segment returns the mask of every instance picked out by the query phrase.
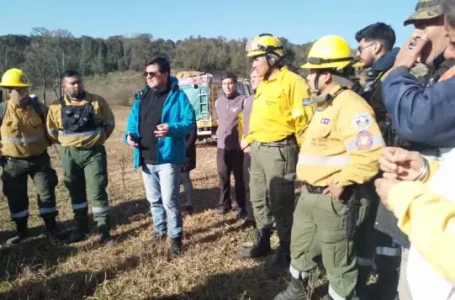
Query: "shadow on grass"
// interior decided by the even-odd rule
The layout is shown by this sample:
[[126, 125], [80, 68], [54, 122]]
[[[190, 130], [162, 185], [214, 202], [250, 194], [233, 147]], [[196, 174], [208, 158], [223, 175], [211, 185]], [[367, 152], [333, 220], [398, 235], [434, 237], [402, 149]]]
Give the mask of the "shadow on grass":
[[256, 300], [270, 300], [281, 291], [286, 283], [285, 279], [281, 278], [271, 281], [264, 273], [262, 264], [255, 267], [247, 269], [241, 269], [230, 273], [218, 274], [208, 278], [205, 283], [188, 292], [183, 293], [179, 295], [153, 296], [142, 299], [145, 300], [204, 300], [208, 299], [227, 300], [245, 300], [249, 299]]
[[52, 245], [49, 240], [43, 236], [38, 236], [20, 244], [7, 247], [3, 246], [0, 250], [0, 280], [10, 281], [15, 279], [23, 272], [37, 272], [43, 268], [48, 268], [53, 266], [73, 255], [78, 251], [75, 247], [66, 245]]
[[97, 287], [105, 281], [113, 279], [122, 273], [127, 272], [137, 267], [140, 261], [139, 257], [135, 256], [130, 256], [125, 259], [115, 267], [104, 269], [98, 272], [77, 272], [55, 277], [42, 281], [36, 281], [24, 283], [18, 287], [6, 292], [0, 292], [0, 299], [8, 300], [25, 299], [84, 299], [95, 294]]

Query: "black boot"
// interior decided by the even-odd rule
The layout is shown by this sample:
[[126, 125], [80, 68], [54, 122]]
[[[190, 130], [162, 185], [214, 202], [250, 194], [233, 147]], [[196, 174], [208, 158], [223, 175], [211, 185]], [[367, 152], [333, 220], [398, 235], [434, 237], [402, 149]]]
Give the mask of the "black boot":
[[16, 224], [16, 228], [17, 230], [16, 235], [6, 241], [6, 245], [11, 245], [18, 244], [25, 240], [28, 236], [28, 216], [25, 217], [13, 219]]
[[289, 271], [290, 263], [290, 247], [289, 243], [284, 245], [280, 245], [276, 254], [274, 258], [274, 260], [271, 266], [267, 269], [267, 273], [272, 276], [277, 275], [284, 272], [288, 272]]
[[305, 289], [305, 286], [308, 280], [307, 279], [303, 280], [296, 279], [292, 277], [290, 282], [288, 285], [287, 289], [282, 292], [275, 297], [274, 300], [309, 300], [308, 295]]
[[61, 232], [57, 225], [56, 221], [55, 216], [43, 216], [43, 220], [45, 224], [47, 237], [52, 241], [50, 242], [56, 242], [58, 243], [63, 241], [68, 237], [63, 233]]
[[76, 230], [68, 239], [68, 243], [74, 243], [86, 240], [90, 231], [89, 228], [89, 220], [88, 216], [78, 216], [75, 218], [76, 222]]
[[239, 253], [240, 257], [245, 258], [255, 258], [268, 255], [271, 251], [271, 247], [270, 243], [271, 229], [267, 229], [263, 228], [265, 229], [258, 230], [256, 234], [256, 240], [252, 247], [249, 247], [240, 249]]
[[170, 259], [174, 259], [181, 255], [182, 249], [182, 238], [174, 238], [176, 239], [171, 239], [171, 242], [170, 247], [168, 251], [168, 258]]
[[100, 242], [105, 245], [103, 246], [110, 247], [114, 245], [115, 245], [115, 241], [112, 237], [109, 231], [105, 232], [102, 232], [100, 235]]

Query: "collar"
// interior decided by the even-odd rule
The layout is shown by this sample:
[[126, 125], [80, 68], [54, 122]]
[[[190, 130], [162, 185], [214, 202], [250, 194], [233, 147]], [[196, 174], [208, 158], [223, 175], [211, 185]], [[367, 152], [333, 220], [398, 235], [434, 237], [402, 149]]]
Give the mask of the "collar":
[[67, 94], [64, 95], [63, 99], [65, 103], [66, 104], [79, 103], [81, 105], [86, 104], [84, 103], [88, 102], [92, 100], [92, 95], [86, 91], [85, 92], [85, 98], [78, 100], [71, 100]]
[[432, 63], [432, 67], [435, 67], [433, 68], [438, 69], [445, 61], [446, 63], [446, 60], [444, 56], [444, 51], [434, 59]]
[[397, 47], [392, 49], [392, 50], [387, 52], [382, 56], [372, 65], [371, 70], [372, 70], [376, 72], [381, 72], [389, 70], [393, 65], [395, 61], [397, 55], [400, 50], [401, 49]]
[[232, 95], [228, 97], [228, 96], [224, 94], [224, 97], [228, 100], [232, 100], [238, 97], [239, 95], [236, 90]]
[[277, 80], [281, 80], [288, 71], [289, 71], [287, 67], [285, 66], [284, 66], [280, 68], [279, 71], [272, 76], [267, 79], [262, 81], [269, 82]]

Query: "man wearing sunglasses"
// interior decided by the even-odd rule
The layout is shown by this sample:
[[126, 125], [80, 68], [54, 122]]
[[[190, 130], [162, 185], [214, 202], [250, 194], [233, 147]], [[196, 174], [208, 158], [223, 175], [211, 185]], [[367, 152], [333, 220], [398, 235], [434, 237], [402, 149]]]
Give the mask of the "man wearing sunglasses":
[[157, 56], [146, 64], [144, 74], [147, 84], [140, 92], [136, 94], [128, 120], [125, 138], [125, 142], [134, 149], [134, 168], [141, 168], [147, 198], [151, 206], [151, 211], [155, 234], [154, 239], [157, 243], [164, 240], [168, 234], [172, 243], [168, 253], [169, 258], [175, 258], [180, 255], [182, 248], [183, 224], [179, 202], [179, 188], [180, 166], [185, 163], [186, 153], [185, 141], [187, 136], [191, 133], [195, 124], [195, 115], [192, 107], [185, 93], [179, 89], [178, 82], [175, 77], [170, 76], [171, 71], [169, 62], [166, 58]]
[[85, 91], [81, 75], [75, 71], [70, 70], [61, 74], [61, 86], [64, 92], [63, 96], [51, 105], [47, 119], [48, 133], [52, 140], [60, 144], [60, 156], [64, 173], [64, 182], [69, 193], [77, 227], [75, 232], [69, 238], [70, 243], [81, 241], [86, 239], [89, 233], [88, 201], [90, 201], [97, 229], [100, 235], [100, 242], [109, 247], [115, 243], [110, 234], [109, 206], [106, 188], [108, 183], [106, 151], [104, 145], [105, 141], [111, 136], [115, 126], [115, 121], [113, 113], [106, 100], [99, 96]]
[[39, 213], [45, 224], [48, 237], [58, 239], [64, 238], [57, 227], [56, 218], [58, 212], [56, 206], [55, 190], [58, 180], [55, 170], [51, 166], [50, 158], [47, 152], [47, 148], [50, 144], [47, 138], [45, 119], [48, 109], [45, 105], [39, 103], [36, 97], [30, 97], [28, 89], [29, 85], [27, 76], [22, 70], [14, 68], [6, 71], [3, 76], [0, 85], [6, 89], [6, 94], [9, 100], [5, 103], [0, 104], [0, 113], [2, 152], [1, 162], [3, 169], [2, 179], [3, 187], [3, 192], [8, 201], [11, 217], [16, 224], [17, 234], [8, 240], [6, 244], [17, 244], [24, 240], [28, 235], [29, 202], [27, 185], [29, 177], [33, 180], [38, 196]]
[[249, 146], [251, 154], [250, 196], [254, 211], [254, 215], [257, 227], [257, 238], [253, 246], [241, 249], [240, 256], [244, 258], [256, 258], [271, 253], [270, 238], [272, 225], [275, 218], [280, 245], [272, 267], [268, 270], [273, 274], [288, 270], [290, 261], [290, 248], [292, 217], [295, 205], [294, 184], [296, 176], [296, 170], [298, 147], [312, 115], [311, 107], [304, 108], [302, 101], [309, 98], [309, 88], [304, 79], [287, 69], [283, 62], [284, 48], [280, 40], [271, 34], [261, 34], [246, 45], [247, 55], [252, 60], [252, 70], [259, 76], [263, 78], [256, 91], [249, 123], [249, 134], [240, 143], [245, 152]]

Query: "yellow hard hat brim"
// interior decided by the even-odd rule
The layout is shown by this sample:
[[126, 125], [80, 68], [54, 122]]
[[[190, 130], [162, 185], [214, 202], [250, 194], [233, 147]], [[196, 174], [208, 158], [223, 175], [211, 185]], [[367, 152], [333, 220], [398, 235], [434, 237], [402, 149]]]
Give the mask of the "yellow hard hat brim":
[[266, 54], [266, 52], [262, 50], [256, 50], [254, 51], [250, 51], [247, 53], [247, 57], [250, 57], [261, 56]]
[[6, 84], [0, 83], [0, 87], [6, 87], [4, 88], [13, 87], [29, 87], [32, 85], [28, 84]]
[[317, 64], [307, 63], [301, 66], [302, 69], [337, 69], [346, 67], [349, 63], [350, 62], [334, 62], [336, 63], [321, 64]]

